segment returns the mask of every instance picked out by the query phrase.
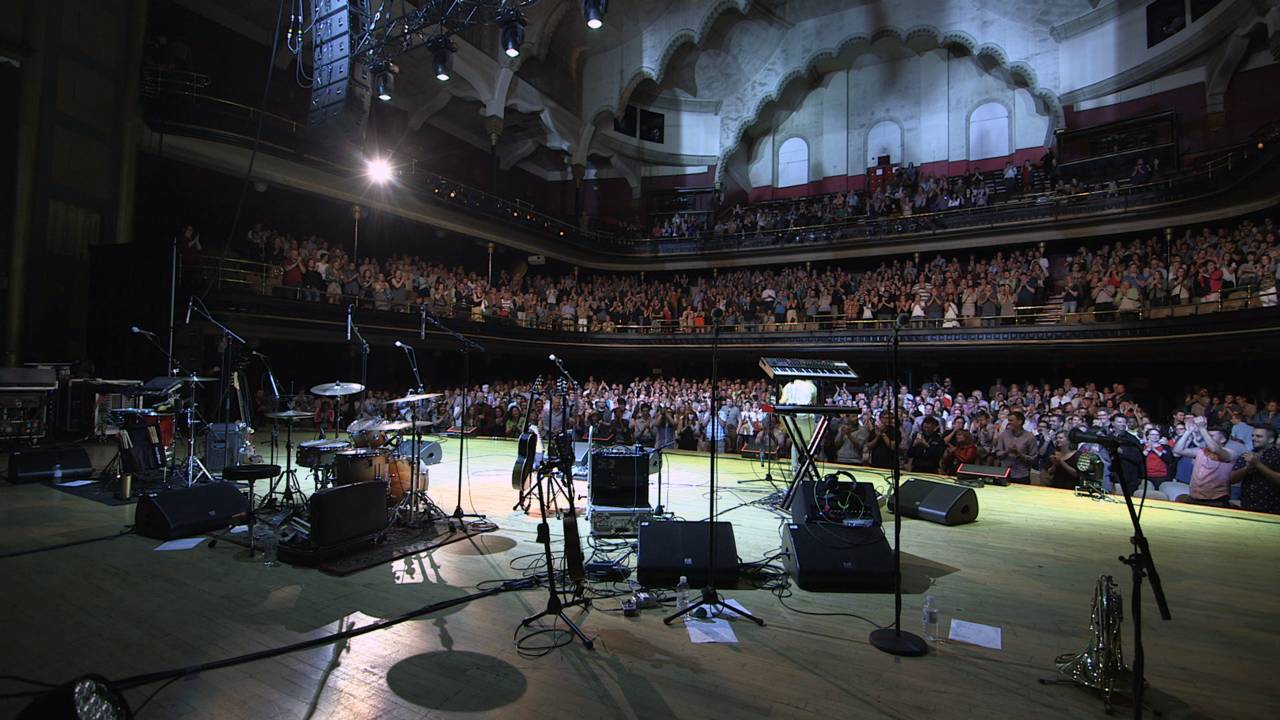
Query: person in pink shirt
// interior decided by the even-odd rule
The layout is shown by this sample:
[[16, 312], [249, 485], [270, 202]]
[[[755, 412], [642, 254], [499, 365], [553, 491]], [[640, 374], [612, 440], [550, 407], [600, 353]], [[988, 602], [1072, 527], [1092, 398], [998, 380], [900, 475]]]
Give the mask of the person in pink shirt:
[[[1174, 455], [1193, 459], [1193, 467], [1190, 479], [1190, 494], [1185, 498], [1188, 502], [1226, 507], [1230, 496], [1230, 477], [1233, 467], [1234, 453], [1226, 447], [1227, 435], [1219, 429], [1208, 429], [1206, 417], [1200, 416], [1193, 419], [1174, 447]], [[1197, 439], [1203, 447], [1192, 447], [1192, 441]]]

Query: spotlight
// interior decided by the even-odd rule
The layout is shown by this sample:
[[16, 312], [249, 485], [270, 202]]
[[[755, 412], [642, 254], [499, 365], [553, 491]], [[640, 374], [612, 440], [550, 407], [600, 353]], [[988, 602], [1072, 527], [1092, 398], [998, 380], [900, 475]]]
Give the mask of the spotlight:
[[434, 69], [437, 80], [444, 82], [448, 81], [451, 76], [449, 69], [450, 59], [456, 48], [446, 35], [441, 34], [431, 38], [425, 46], [432, 51]]
[[385, 102], [389, 102], [392, 98], [392, 93], [394, 86], [394, 79], [390, 72], [382, 72], [377, 75], [375, 81], [376, 95], [379, 100]]
[[373, 158], [367, 161], [366, 173], [372, 182], [379, 184], [384, 184], [392, 178], [393, 174], [393, 170], [389, 162], [384, 158]]
[[518, 8], [511, 7], [501, 10], [495, 16], [495, 20], [500, 26], [500, 44], [507, 56], [511, 58], [519, 57], [520, 47], [524, 41], [524, 26], [528, 23]]
[[583, 5], [583, 13], [588, 27], [594, 30], [602, 27], [605, 14], [607, 10], [607, 0], [584, 0]]
[[126, 699], [105, 677], [90, 674], [83, 676], [49, 691], [35, 700], [19, 714], [19, 718], [66, 719], [77, 720], [81, 719], [122, 720], [132, 718], [133, 714]]

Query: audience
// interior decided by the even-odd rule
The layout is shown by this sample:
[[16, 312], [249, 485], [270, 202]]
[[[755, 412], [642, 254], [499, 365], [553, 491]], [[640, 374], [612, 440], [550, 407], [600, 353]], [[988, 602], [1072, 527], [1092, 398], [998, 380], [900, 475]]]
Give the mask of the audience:
[[707, 332], [713, 309], [722, 309], [728, 330], [761, 331], [880, 326], [905, 313], [916, 326], [951, 328], [1075, 320], [1079, 316], [1100, 320], [1137, 318], [1145, 309], [1196, 303], [1221, 303], [1226, 309], [1244, 303], [1232, 294], [1239, 289], [1274, 295], [1280, 257], [1274, 222], [1269, 218], [1257, 224], [1245, 219], [1231, 228], [1187, 230], [1172, 240], [1155, 237], [1082, 246], [1068, 256], [1050, 256], [1037, 247], [999, 249], [983, 254], [896, 258], [863, 268], [792, 266], [658, 277], [616, 273], [551, 275], [498, 272], [492, 284], [485, 275], [407, 255], [353, 258], [342, 248], [313, 235], [300, 239], [256, 226], [247, 235], [248, 254], [266, 259], [277, 267], [271, 280], [299, 299], [338, 304], [359, 298], [376, 309], [415, 312], [424, 303], [436, 312], [481, 322], [503, 322], [529, 327], [588, 332]]

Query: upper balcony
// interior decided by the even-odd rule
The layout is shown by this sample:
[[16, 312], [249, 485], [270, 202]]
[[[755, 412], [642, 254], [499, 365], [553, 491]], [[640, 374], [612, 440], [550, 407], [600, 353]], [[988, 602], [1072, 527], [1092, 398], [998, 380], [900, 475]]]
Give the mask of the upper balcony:
[[146, 118], [151, 131], [143, 143], [146, 151], [227, 172], [244, 173], [256, 132], [261, 124], [261, 140], [254, 173], [258, 178], [302, 191], [366, 205], [441, 228], [592, 268], [677, 270], [868, 256], [885, 253], [942, 250], [986, 244], [1028, 243], [1153, 229], [1238, 215], [1273, 206], [1280, 198], [1280, 183], [1257, 181], [1274, 173], [1280, 140], [1280, 122], [1264, 127], [1251, 142], [1225, 149], [1190, 169], [1141, 184], [1121, 184], [1111, 189], [1065, 195], [1037, 194], [987, 206], [905, 216], [858, 215], [830, 224], [678, 238], [630, 238], [582, 229], [524, 203], [503, 198], [419, 168], [412, 159], [402, 160], [394, 199], [364, 194], [364, 167], [346, 166], [308, 153], [304, 127], [293, 120], [206, 94], [200, 83], [152, 78], [144, 87]]

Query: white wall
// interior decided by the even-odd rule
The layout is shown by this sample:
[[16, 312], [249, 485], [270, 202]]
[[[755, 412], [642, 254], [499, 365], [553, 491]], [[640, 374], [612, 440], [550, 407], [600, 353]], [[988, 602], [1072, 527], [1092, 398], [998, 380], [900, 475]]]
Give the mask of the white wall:
[[968, 118], [974, 109], [988, 102], [997, 102], [1009, 109], [1013, 150], [1043, 146], [1049, 135], [1050, 123], [1028, 91], [1011, 87], [1002, 79], [987, 72], [971, 57], [954, 57], [942, 48], [904, 57], [899, 46], [861, 55], [850, 69], [828, 73], [793, 109], [777, 111], [767, 122], [770, 132], [749, 142], [749, 176], [753, 187], [778, 186], [778, 149], [783, 141], [796, 136], [808, 142], [810, 157], [810, 182], [826, 177], [863, 174], [874, 151], [867, 146], [869, 130], [878, 123], [890, 120], [902, 129], [902, 150], [895, 162], [922, 164], [944, 160], [963, 161], [970, 158]]

